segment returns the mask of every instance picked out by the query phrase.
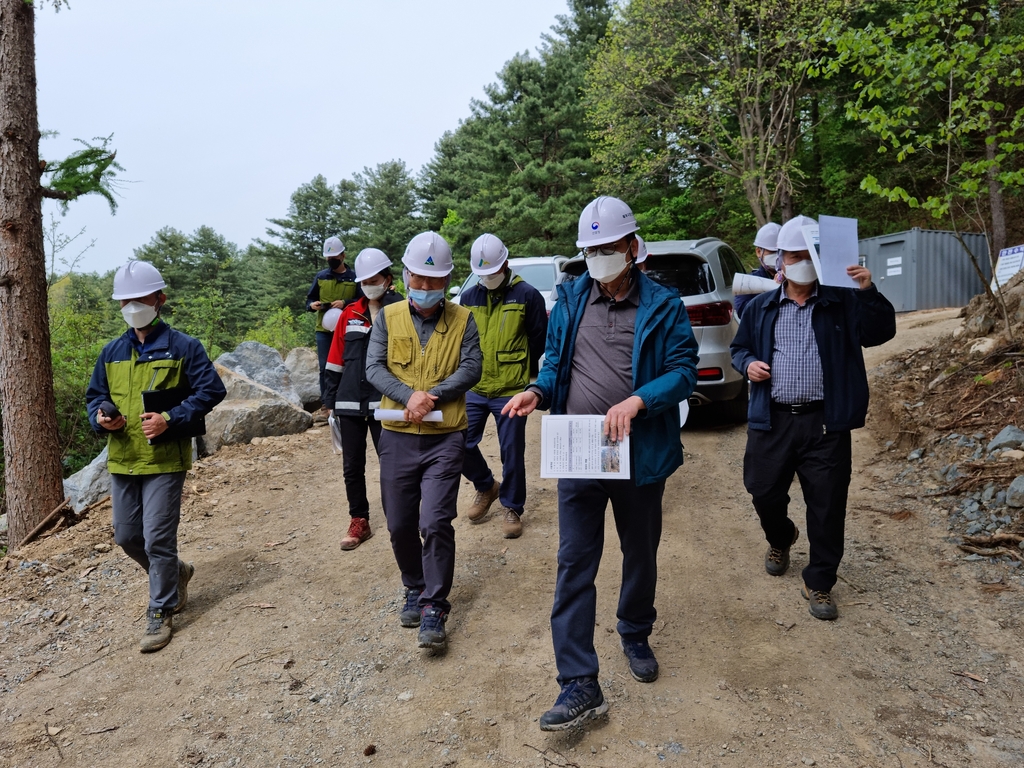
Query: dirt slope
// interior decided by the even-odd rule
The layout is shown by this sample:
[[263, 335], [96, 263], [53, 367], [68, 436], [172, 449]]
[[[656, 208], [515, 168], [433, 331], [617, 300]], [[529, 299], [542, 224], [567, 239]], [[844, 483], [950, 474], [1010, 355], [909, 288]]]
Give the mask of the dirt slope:
[[[794, 549], [794, 568], [777, 580], [763, 574], [764, 543], [741, 481], [744, 428], [704, 426], [684, 430], [687, 464], [668, 481], [656, 630], [653, 639], [663, 677], [647, 686], [630, 679], [613, 629], [620, 566], [614, 529], [609, 523], [599, 589], [597, 643], [610, 715], [568, 735], [543, 734], [535, 721], [558, 695], [548, 626], [557, 542], [554, 481], [532, 480], [524, 538], [505, 542], [496, 519], [479, 526], [457, 519], [458, 556], [448, 655], [434, 658], [415, 648], [415, 632], [398, 627], [401, 588], [378, 506], [370, 513], [377, 535], [354, 553], [336, 547], [347, 525], [339, 457], [331, 455], [326, 430], [224, 449], [190, 475], [181, 535], [183, 555], [197, 565], [189, 603], [170, 646], [155, 655], [137, 653], [146, 593], [143, 574], [112, 545], [108, 508], [95, 511], [87, 522], [25, 548], [0, 574], [0, 766], [481, 766], [912, 766], [1018, 766], [1023, 763], [1021, 569], [962, 559], [933, 500], [893, 484], [906, 461], [878, 449], [870, 426], [856, 434], [847, 554], [836, 591], [842, 617], [835, 624], [813, 620], [799, 594], [799, 572], [808, 554], [804, 537]], [[956, 322], [948, 312], [902, 316], [897, 340], [870, 354], [870, 366], [950, 330]], [[534, 450], [541, 420], [532, 418], [529, 429]], [[469, 502], [473, 489], [464, 483], [460, 504]], [[497, 448], [492, 436], [484, 446], [494, 461]]]

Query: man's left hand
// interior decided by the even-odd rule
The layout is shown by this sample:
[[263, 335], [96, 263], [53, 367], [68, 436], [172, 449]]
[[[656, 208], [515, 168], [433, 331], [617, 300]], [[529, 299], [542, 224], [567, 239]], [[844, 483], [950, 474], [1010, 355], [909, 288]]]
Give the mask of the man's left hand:
[[142, 430], [145, 437], [150, 440], [160, 435], [168, 429], [168, 425], [162, 414], [153, 412], [141, 413], [142, 426]]
[[871, 273], [866, 267], [858, 266], [848, 266], [846, 270], [849, 277], [857, 281], [861, 290], [869, 288], [872, 282]]
[[609, 409], [606, 415], [603, 428], [604, 434], [613, 441], [618, 442], [630, 434], [632, 419], [636, 417], [640, 410], [646, 407], [639, 396], [634, 395]]

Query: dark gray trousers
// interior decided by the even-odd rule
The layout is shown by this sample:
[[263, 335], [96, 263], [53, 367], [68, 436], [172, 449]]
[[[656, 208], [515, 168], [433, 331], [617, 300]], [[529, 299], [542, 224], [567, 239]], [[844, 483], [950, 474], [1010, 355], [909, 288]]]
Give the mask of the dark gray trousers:
[[465, 431], [436, 435], [420, 435], [400, 433], [384, 429], [381, 436], [379, 457], [382, 501], [396, 561], [400, 569], [404, 587], [422, 590], [419, 602], [421, 609], [431, 605], [450, 612], [448, 599], [454, 576], [455, 552], [455, 534], [452, 522], [457, 514], [457, 500], [465, 449]]
[[149, 608], [172, 611], [177, 604], [178, 564], [177, 537], [185, 472], [143, 475], [111, 474], [114, 537], [116, 544], [149, 574]]

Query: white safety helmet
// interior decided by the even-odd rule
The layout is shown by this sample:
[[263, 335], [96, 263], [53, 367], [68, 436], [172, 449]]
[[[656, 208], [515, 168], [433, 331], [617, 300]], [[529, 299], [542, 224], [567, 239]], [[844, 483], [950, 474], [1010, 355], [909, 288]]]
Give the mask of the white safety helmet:
[[807, 244], [803, 234], [803, 226], [814, 226], [818, 223], [813, 219], [803, 215], [798, 215], [781, 226], [777, 239], [777, 247], [779, 251], [787, 251], [791, 252], [808, 250]]
[[618, 198], [602, 196], [594, 200], [585, 207], [579, 219], [577, 247], [583, 248], [616, 242], [631, 233], [636, 232], [639, 228], [634, 215], [629, 206]]
[[323, 249], [323, 254], [324, 258], [337, 258], [342, 257], [345, 252], [345, 244], [337, 237], [330, 237], [324, 242]]
[[648, 251], [645, 242], [641, 236], [637, 235], [636, 238], [638, 246], [637, 249], [636, 263], [639, 264], [644, 263], [648, 256]]
[[321, 321], [322, 326], [329, 332], [334, 332], [342, 314], [342, 309], [332, 307], [325, 312]]
[[499, 238], [492, 234], [487, 233], [478, 237], [474, 242], [471, 248], [471, 268], [474, 273], [480, 276], [486, 276], [494, 274], [501, 270], [507, 260], [509, 252]]
[[770, 251], [774, 251], [778, 250], [778, 237], [781, 226], [774, 222], [769, 222], [760, 228], [755, 237], [753, 244], [755, 247]]
[[453, 262], [452, 253], [449, 245], [439, 234], [427, 231], [417, 235], [409, 242], [402, 259], [402, 263], [408, 271], [414, 274], [429, 277], [446, 277], [453, 271]]
[[361, 282], [367, 279], [371, 278], [392, 266], [392, 262], [382, 250], [374, 248], [364, 248], [356, 257], [354, 264], [356, 282]]
[[144, 261], [132, 260], [118, 270], [115, 274], [113, 285], [112, 299], [119, 300], [126, 300], [145, 297], [165, 288], [166, 284], [159, 272], [152, 264]]

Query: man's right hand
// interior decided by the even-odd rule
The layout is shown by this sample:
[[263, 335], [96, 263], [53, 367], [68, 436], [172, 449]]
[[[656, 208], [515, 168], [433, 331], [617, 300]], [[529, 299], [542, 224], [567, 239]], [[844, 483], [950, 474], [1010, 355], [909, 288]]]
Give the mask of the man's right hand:
[[541, 400], [539, 396], [534, 390], [527, 390], [514, 396], [503, 408], [501, 413], [510, 417], [521, 416], [527, 416], [535, 410]]
[[436, 396], [424, 391], [415, 391], [410, 397], [404, 410], [404, 414], [407, 421], [413, 423], [422, 423], [425, 416], [432, 410], [438, 396]]
[[117, 431], [123, 428], [126, 424], [126, 420], [124, 416], [120, 414], [116, 419], [111, 419], [101, 413], [97, 413], [97, 422], [100, 426], [109, 431]]
[[755, 382], [761, 382], [770, 379], [770, 366], [762, 361], [754, 361], [747, 367], [747, 376], [750, 381]]

